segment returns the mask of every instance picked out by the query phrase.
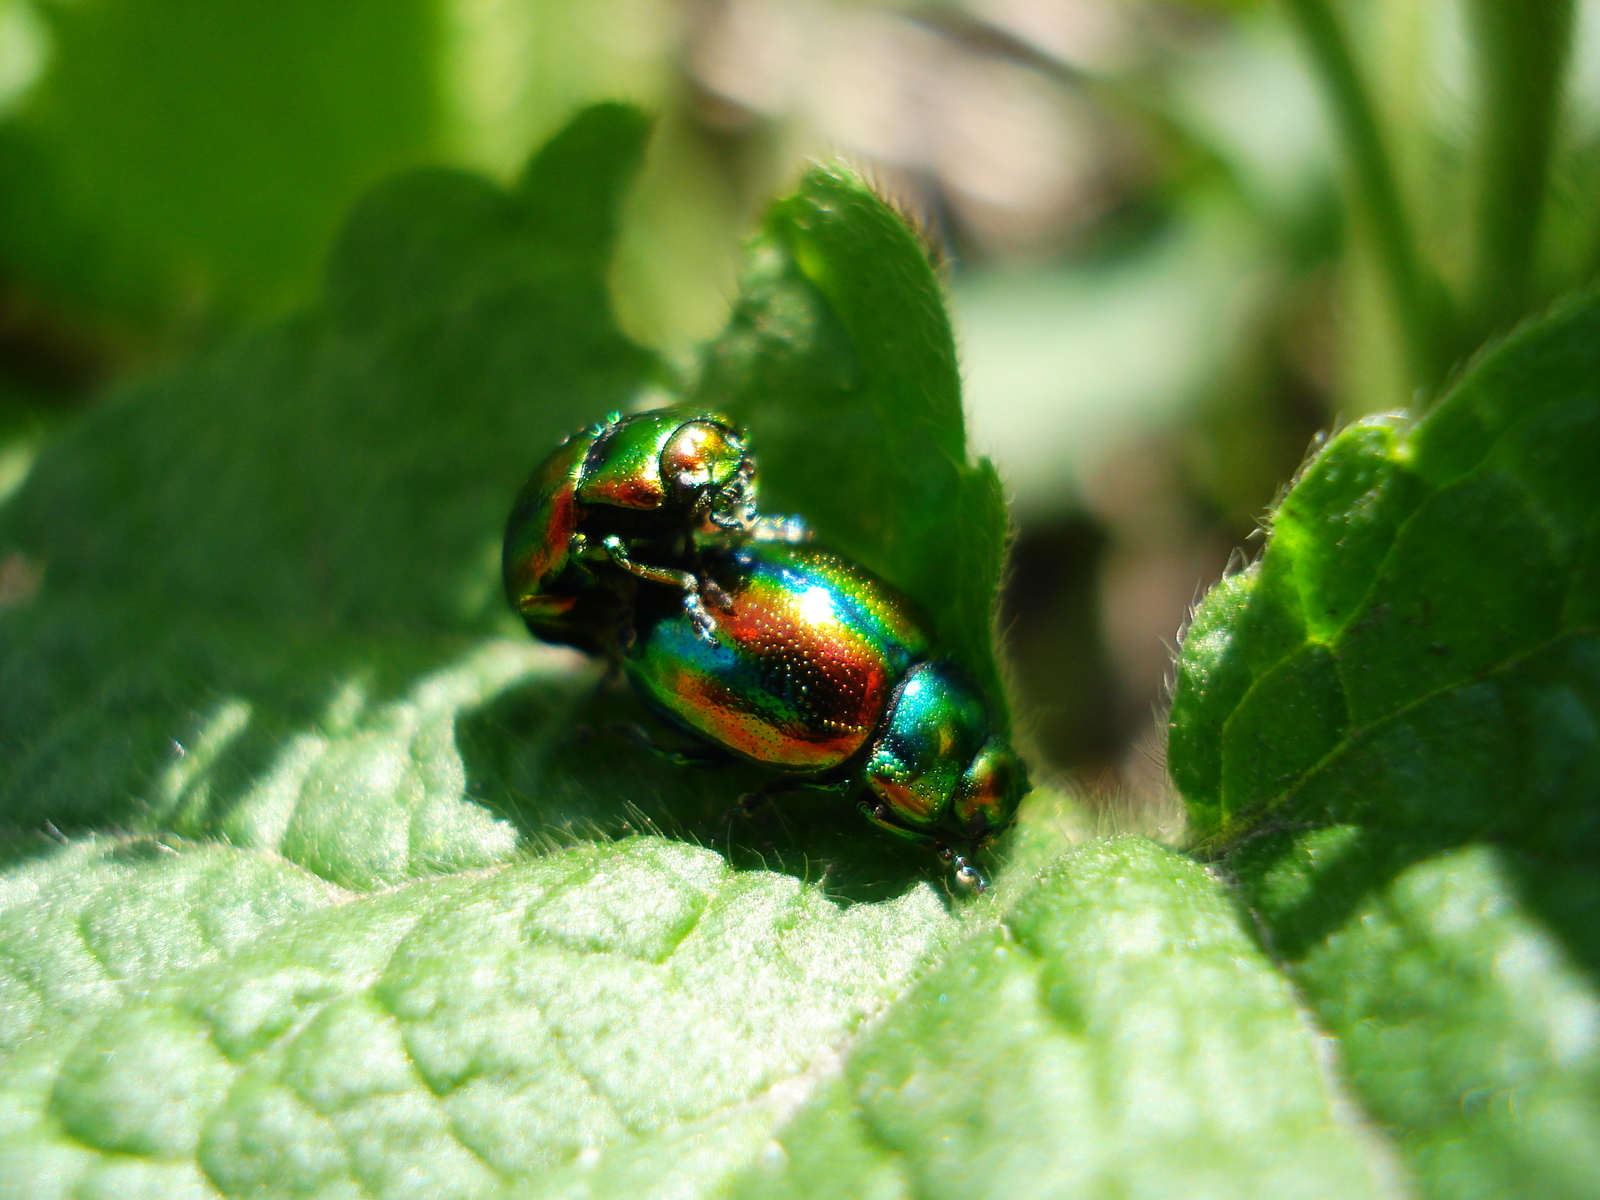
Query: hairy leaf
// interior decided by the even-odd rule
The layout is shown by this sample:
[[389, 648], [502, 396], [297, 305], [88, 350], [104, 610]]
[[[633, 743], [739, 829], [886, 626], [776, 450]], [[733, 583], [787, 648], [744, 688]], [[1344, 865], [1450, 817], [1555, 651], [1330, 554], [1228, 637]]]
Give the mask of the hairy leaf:
[[1232, 859], [1249, 897], [1326, 1029], [1339, 1038], [1350, 1077], [1373, 1118], [1390, 1131], [1429, 1195], [1445, 1198], [1508, 1197], [1573, 1200], [1600, 1195], [1600, 990], [1595, 983], [1600, 960], [1600, 899], [1591, 865], [1550, 864], [1491, 845], [1446, 846], [1380, 829], [1338, 826], [1307, 833], [1277, 835], [1242, 850]]
[[[734, 828], [733, 801], [761, 780], [749, 770], [691, 777], [620, 743], [612, 727], [641, 714], [624, 694], [595, 695], [596, 671], [567, 654], [533, 646], [503, 607], [493, 565], [504, 514], [521, 478], [567, 430], [640, 398], [656, 378], [652, 359], [615, 331], [605, 285], [617, 197], [637, 162], [645, 125], [636, 112], [612, 106], [591, 110], [545, 150], [509, 195], [458, 172], [418, 172], [383, 187], [363, 201], [336, 246], [320, 310], [229, 346], [178, 373], [115, 398], [42, 456], [26, 486], [0, 517], [0, 553], [38, 586], [0, 617], [0, 802], [13, 830], [162, 829], [276, 851], [343, 887], [364, 889], [505, 860], [523, 834], [545, 843], [655, 826], [726, 845], [745, 863], [789, 862], [800, 873], [828, 871], [873, 894], [893, 894], [934, 863], [911, 847], [879, 845], [833, 797], [803, 797], [774, 819]], [[915, 241], [875, 199], [840, 217], [837, 236], [900, 237], [927, 275]], [[961, 413], [953, 390], [928, 426], [959, 450]], [[856, 450], [886, 461], [887, 432], [869, 429]], [[968, 517], [999, 545], [1004, 517], [999, 509]], [[942, 535], [925, 528], [920, 553], [930, 559]]]
[[[651, 360], [610, 325], [603, 279], [614, 199], [636, 161], [646, 126], [632, 110], [602, 107], [579, 120], [536, 159], [523, 186], [508, 195], [469, 175], [438, 171], [404, 177], [367, 198], [335, 252], [322, 310], [229, 347], [173, 376], [116, 397], [43, 455], [0, 523], [4, 552], [43, 577], [37, 591], [0, 615], [0, 801], [11, 827], [73, 830], [117, 826], [227, 835], [235, 844], [278, 851], [339, 885], [366, 889], [425, 874], [502, 862], [514, 849], [516, 829], [472, 801], [454, 723], [516, 681], [570, 678], [572, 658], [529, 646], [503, 613], [493, 568], [500, 523], [523, 474], [565, 430], [641, 387]], [[545, 706], [559, 714], [577, 698], [560, 684]]]
[[1382, 417], [1346, 428], [1311, 460], [1272, 518], [1270, 542], [1258, 563], [1219, 586], [1201, 606], [1185, 639], [1172, 715], [1170, 764], [1203, 839], [1228, 854], [1274, 950], [1288, 962], [1328, 1028], [1344, 1037], [1353, 1081], [1376, 1117], [1394, 1130], [1431, 1195], [1600, 1196], [1592, 1147], [1600, 1143], [1600, 960], [1593, 932], [1600, 901], [1600, 631], [1595, 569], [1600, 556], [1600, 302], [1591, 296], [1527, 328], [1484, 356], [1430, 415], [1412, 425]]
[[[180, 957], [102, 1017], [60, 1018], [53, 1037], [32, 1039], [0, 1069], [0, 1176], [17, 1195], [94, 1194], [113, 1187], [166, 1195], [353, 1195], [453, 1197], [496, 1195], [507, 1181], [526, 1181], [525, 1195], [705, 1193], [752, 1155], [835, 1056], [835, 1046], [890, 997], [951, 927], [950, 915], [925, 886], [891, 903], [841, 909], [789, 876], [734, 872], [714, 853], [658, 839], [581, 848], [486, 874], [443, 877], [288, 917], [255, 940]], [[166, 851], [179, 860], [220, 852], [179, 846]]]
[[[0, 1190], [46, 1196], [681, 1196], [758, 1192], [1368, 1196], [1390, 1186], [1382, 1140], [1339, 1102], [1330, 1062], [1218, 883], [1193, 861], [1133, 840], [1070, 854], [1047, 814], [1021, 831], [995, 894], [966, 904], [929, 885], [938, 863], [868, 827], [836, 796], [814, 793], [748, 816], [734, 806], [760, 772], [694, 773], [651, 758], [612, 728], [643, 714], [574, 655], [531, 645], [497, 595], [495, 549], [517, 483], [566, 429], [661, 391], [657, 364], [613, 327], [604, 284], [616, 198], [638, 158], [645, 124], [632, 110], [605, 105], [579, 116], [509, 192], [451, 171], [411, 174], [362, 203], [336, 246], [321, 306], [109, 400], [48, 450], [0, 516], [9, 605], [0, 616]], [[890, 211], [845, 174], [819, 172], [774, 210], [734, 326], [710, 356], [701, 397], [750, 420], [774, 507], [793, 508], [922, 602], [949, 649], [995, 685], [987, 622], [1005, 521], [989, 470], [966, 465], [951, 341], [927, 257]]]
[[1260, 561], [1206, 598], [1185, 641], [1172, 720], [1171, 767], [1204, 837], [1227, 837], [1263, 819], [1354, 820], [1445, 830], [1462, 838], [1491, 835], [1557, 852], [1592, 854], [1600, 847], [1600, 810], [1593, 802], [1600, 776], [1595, 578], [1600, 521], [1600, 395], [1595, 392], [1600, 304], [1589, 299], [1520, 334], [1486, 358], [1431, 415], [1411, 429], [1387, 417], [1359, 422], [1341, 433], [1310, 462], [1272, 519], [1272, 539]]
[[1288, 986], [1243, 932], [1227, 894], [1195, 863], [1143, 840], [1127, 838], [1080, 849], [1050, 870], [1020, 898], [1001, 924], [958, 943], [851, 1056], [842, 1075], [749, 1171], [739, 1196], [1010, 1197], [1077, 1196], [1354, 1197], [1386, 1194], [1388, 1170], [1383, 1153], [1339, 1106], [1312, 1036], [1298, 1018]]

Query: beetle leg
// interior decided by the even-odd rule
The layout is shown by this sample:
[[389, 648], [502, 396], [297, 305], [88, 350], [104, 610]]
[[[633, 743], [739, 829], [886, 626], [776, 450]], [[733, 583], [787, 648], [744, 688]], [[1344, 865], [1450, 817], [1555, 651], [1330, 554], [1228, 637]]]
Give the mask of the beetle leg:
[[782, 779], [765, 784], [754, 790], [741, 794], [725, 816], [729, 819], [735, 815], [750, 816], [760, 811], [775, 797], [800, 789], [801, 785], [793, 779]]
[[869, 822], [882, 829], [906, 840], [925, 846], [937, 846], [936, 839], [930, 834], [909, 828], [896, 822], [889, 808], [882, 801], [870, 802], [862, 799], [857, 805], [858, 810]]
[[975, 894], [983, 894], [989, 887], [989, 881], [966, 857], [955, 853], [947, 847], [939, 844], [937, 851], [941, 859], [952, 866], [956, 883], [962, 888], [970, 890]]
[[702, 573], [700, 577], [702, 593], [712, 608], [724, 612], [730, 611], [732, 604], [731, 597], [708, 575]]
[[700, 546], [692, 547], [696, 569], [694, 575], [698, 582], [698, 596], [708, 603], [712, 609], [726, 613], [732, 609], [732, 601], [728, 594], [715, 580], [705, 566]]
[[809, 790], [839, 792], [848, 791], [853, 787], [853, 782], [847, 779], [828, 782], [807, 778], [788, 777], [773, 780], [753, 790], [739, 795], [733, 805], [722, 814], [721, 823], [730, 827], [737, 818], [751, 819], [768, 807], [771, 801], [777, 797], [796, 792]]
[[693, 573], [661, 567], [656, 567], [638, 563], [632, 560], [620, 536], [613, 534], [604, 538], [603, 547], [610, 560], [621, 569], [641, 579], [666, 585], [688, 588], [697, 586], [697, 581]]
[[982, 894], [990, 886], [987, 880], [977, 868], [971, 865], [965, 857], [958, 855], [953, 860], [955, 881], [962, 887], [971, 889], [975, 894]]
[[608, 535], [604, 541], [604, 547], [612, 562], [621, 569], [645, 581], [678, 587], [682, 590], [684, 607], [698, 635], [705, 641], [713, 642], [716, 626], [700, 595], [701, 579], [691, 572], [639, 564], [631, 559], [619, 535]]
[[775, 797], [799, 791], [811, 790], [822, 791], [846, 791], [853, 785], [849, 780], [825, 782], [807, 778], [788, 777], [771, 781], [754, 790], [740, 795], [729, 815], [739, 811], [747, 815], [757, 812]]
[[698, 635], [703, 641], [714, 644], [716, 640], [715, 635], [716, 626], [715, 621], [707, 610], [698, 592], [686, 586], [683, 601], [685, 610]]
[[676, 766], [700, 767], [710, 769], [729, 765], [735, 760], [724, 752], [712, 746], [675, 748], [662, 745], [646, 729], [635, 723], [618, 723], [609, 727], [614, 732], [619, 733], [656, 756]]

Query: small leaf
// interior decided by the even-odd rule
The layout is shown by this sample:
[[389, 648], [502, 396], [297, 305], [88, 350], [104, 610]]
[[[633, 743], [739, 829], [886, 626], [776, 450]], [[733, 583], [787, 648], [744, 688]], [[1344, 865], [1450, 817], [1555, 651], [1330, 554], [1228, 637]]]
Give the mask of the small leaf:
[[1434, 1196], [1600, 1196], [1600, 946], [1594, 935], [1600, 904], [1600, 628], [1596, 603], [1600, 500], [1600, 300], [1590, 296], [1523, 330], [1484, 356], [1433, 412], [1412, 426], [1384, 417], [1344, 429], [1307, 466], [1272, 518], [1270, 543], [1257, 564], [1219, 586], [1200, 607], [1184, 644], [1172, 717], [1170, 765], [1202, 838], [1226, 854], [1268, 938], [1329, 1030], [1341, 1038], [1353, 1084], [1374, 1117], [1391, 1129], [1425, 1191]]
[[1206, 598], [1186, 639], [1172, 715], [1171, 762], [1203, 838], [1227, 839], [1266, 817], [1334, 823], [1352, 820], [1451, 831], [1457, 838], [1490, 835], [1564, 854], [1600, 850], [1600, 821], [1591, 800], [1600, 781], [1600, 684], [1594, 577], [1600, 534], [1594, 515], [1600, 508], [1600, 400], [1593, 392], [1600, 303], [1591, 298], [1519, 334], [1487, 356], [1436, 410], [1410, 430], [1385, 417], [1346, 428], [1310, 462], [1271, 520], [1272, 538], [1260, 561]]
[[929, 619], [943, 647], [974, 674], [997, 701], [1004, 696], [994, 656], [992, 622], [1007, 529], [1005, 500], [991, 463], [968, 464], [954, 341], [941, 290], [922, 245], [903, 219], [842, 166], [812, 169], [794, 195], [775, 204], [752, 252], [742, 295], [727, 331], [710, 351], [698, 399], [746, 423], [761, 469], [763, 505], [775, 512], [800, 512], [824, 542], [868, 565], [916, 603]]

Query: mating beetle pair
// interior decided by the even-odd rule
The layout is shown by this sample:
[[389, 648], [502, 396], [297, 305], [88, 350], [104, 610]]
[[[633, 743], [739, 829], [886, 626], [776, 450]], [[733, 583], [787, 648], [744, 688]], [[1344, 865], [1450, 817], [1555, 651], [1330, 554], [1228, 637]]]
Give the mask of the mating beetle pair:
[[616, 657], [618, 635], [627, 631], [636, 580], [676, 587], [686, 611], [700, 629], [709, 629], [700, 576], [693, 569], [705, 529], [721, 533], [749, 529], [755, 522], [754, 466], [737, 431], [718, 418], [659, 410], [625, 418], [614, 415], [569, 437], [537, 468], [519, 493], [508, 522], [503, 549], [503, 572], [507, 597], [539, 639]]
[[536, 469], [516, 501], [505, 535], [503, 566], [507, 597], [536, 636], [605, 656], [619, 664], [645, 705], [705, 749], [681, 761], [739, 758], [778, 770], [786, 777], [764, 794], [801, 787], [865, 793], [857, 807], [873, 825], [936, 849], [954, 864], [958, 882], [981, 891], [986, 884], [965, 855], [1009, 824], [1028, 785], [1025, 770], [1000, 730], [993, 705], [954, 663], [930, 654], [930, 640], [905, 601], [864, 568], [806, 542], [802, 522], [765, 517], [757, 512], [755, 470], [741, 433], [717, 416], [668, 409], [609, 419], [569, 438]]

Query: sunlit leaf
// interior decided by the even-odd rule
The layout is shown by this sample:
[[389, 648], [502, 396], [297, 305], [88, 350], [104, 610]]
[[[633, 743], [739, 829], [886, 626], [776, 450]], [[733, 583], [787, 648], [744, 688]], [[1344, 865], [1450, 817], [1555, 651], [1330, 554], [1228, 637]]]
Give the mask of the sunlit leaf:
[[1346, 428], [1314, 457], [1272, 517], [1270, 542], [1258, 563], [1219, 586], [1202, 605], [1185, 639], [1172, 715], [1171, 767], [1203, 838], [1229, 855], [1268, 931], [1330, 1029], [1344, 1038], [1353, 1081], [1376, 1117], [1397, 1130], [1416, 1171], [1435, 1195], [1594, 1196], [1594, 1145], [1600, 1144], [1600, 991], [1594, 925], [1600, 897], [1593, 866], [1600, 841], [1600, 636], [1597, 620], [1600, 492], [1600, 302], [1588, 297], [1527, 328], [1484, 356], [1430, 415], [1413, 424], [1377, 417]]

